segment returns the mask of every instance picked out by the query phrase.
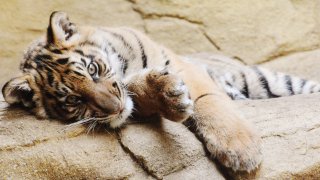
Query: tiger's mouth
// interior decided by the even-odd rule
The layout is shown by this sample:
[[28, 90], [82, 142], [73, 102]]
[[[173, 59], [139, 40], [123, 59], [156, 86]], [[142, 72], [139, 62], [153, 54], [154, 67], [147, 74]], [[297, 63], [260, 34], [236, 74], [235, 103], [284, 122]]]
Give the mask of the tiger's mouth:
[[132, 99], [128, 96], [127, 96], [125, 101], [124, 106], [120, 111], [119, 113], [113, 115], [109, 115], [108, 119], [109, 117], [110, 119], [105, 123], [108, 123], [109, 124], [111, 128], [115, 128], [119, 127], [124, 124], [127, 119], [131, 114], [133, 109], [133, 103]]
[[100, 113], [95, 113], [91, 116], [85, 118], [74, 123], [73, 124], [97, 124], [107, 124], [112, 128], [117, 128], [124, 124], [127, 119], [131, 114], [133, 109], [133, 102], [132, 100], [128, 95], [125, 100], [125, 102], [123, 108], [121, 108], [121, 110], [116, 113], [112, 114]]
[[88, 132], [93, 131], [98, 124], [106, 124], [112, 128], [113, 129], [121, 127], [126, 121], [127, 119], [131, 114], [133, 110], [133, 102], [132, 100], [128, 95], [125, 100], [124, 107], [122, 110], [117, 113], [113, 114], [97, 114], [87, 117], [75, 122], [68, 125], [67, 128], [74, 127], [82, 125], [87, 125], [87, 130]]

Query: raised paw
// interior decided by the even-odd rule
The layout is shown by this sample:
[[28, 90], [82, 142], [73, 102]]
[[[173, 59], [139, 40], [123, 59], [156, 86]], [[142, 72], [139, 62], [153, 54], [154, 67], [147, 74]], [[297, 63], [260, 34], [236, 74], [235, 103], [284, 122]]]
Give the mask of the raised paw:
[[193, 112], [193, 102], [190, 98], [189, 94], [188, 89], [180, 77], [169, 72], [169, 71], [165, 69], [163, 70], [151, 70], [147, 77], [147, 82], [151, 88], [153, 88], [155, 93], [157, 93], [157, 101], [160, 115], [170, 120], [177, 121], [182, 121], [188, 118]]

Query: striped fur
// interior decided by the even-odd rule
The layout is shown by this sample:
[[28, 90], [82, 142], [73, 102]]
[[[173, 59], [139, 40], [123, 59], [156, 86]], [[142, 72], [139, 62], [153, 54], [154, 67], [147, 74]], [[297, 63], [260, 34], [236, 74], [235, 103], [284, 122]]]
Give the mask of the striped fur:
[[[195, 132], [203, 141], [211, 155], [219, 160], [222, 164], [235, 170], [251, 171], [257, 167], [261, 161], [259, 138], [249, 126], [242, 121], [242, 116], [237, 115], [237, 111], [227, 94], [233, 99], [260, 99], [318, 92], [320, 87], [317, 83], [281, 73], [275, 73], [260, 67], [247, 67], [234, 60], [222, 56], [210, 58], [206, 64], [180, 57], [164, 47], [157, 44], [141, 33], [129, 28], [110, 28], [77, 26], [71, 22], [64, 12], [54, 12], [51, 16], [46, 36], [31, 44], [25, 54], [20, 67], [23, 75], [12, 79], [6, 83], [2, 90], [5, 100], [10, 104], [21, 104], [31, 110], [39, 118], [50, 117], [65, 120], [73, 120], [80, 121], [76, 124], [91, 123], [90, 129], [99, 123], [107, 123], [113, 128], [117, 128], [124, 124], [126, 120], [131, 114], [145, 117], [157, 115], [175, 121], [184, 121], [193, 114]], [[218, 62], [219, 66], [211, 64]], [[220, 89], [226, 91], [221, 93]]]
[[235, 60], [225, 57], [220, 57], [216, 58], [212, 58], [211, 61], [217, 61], [221, 64], [216, 67], [211, 66], [207, 67], [207, 71], [213, 81], [217, 82], [224, 90], [233, 100], [254, 99], [262, 99], [282, 97], [301, 94], [308, 94], [315, 93], [320, 91], [320, 84], [314, 81], [308, 80], [294, 76], [279, 72], [273, 72], [265, 68], [257, 66], [246, 66], [238, 63], [233, 65], [236, 70], [230, 71], [225, 67], [226, 70], [217, 70], [217, 68], [220, 68], [222, 63], [223, 64], [229, 67], [228, 63], [236, 63]]

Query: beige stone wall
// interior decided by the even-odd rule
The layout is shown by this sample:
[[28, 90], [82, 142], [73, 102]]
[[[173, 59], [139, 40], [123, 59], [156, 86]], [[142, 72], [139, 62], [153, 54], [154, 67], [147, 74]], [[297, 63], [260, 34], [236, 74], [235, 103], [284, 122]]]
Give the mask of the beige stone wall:
[[134, 27], [148, 34], [154, 39], [181, 54], [185, 54], [208, 51], [213, 52], [217, 51], [237, 57], [247, 63], [252, 64], [271, 60], [277, 57], [296, 52], [317, 49], [320, 45], [320, 0], [237, 0], [157, 0], [108, 0], [104, 1], [96, 0], [61, 0], [51, 1], [29, 0], [14, 0], [12, 1], [1, 1], [0, 9], [0, 87], [5, 80], [17, 73], [18, 65], [25, 47], [34, 39], [42, 34], [47, 26], [49, 14], [55, 10], [62, 10], [68, 12], [72, 19], [79, 24], [88, 24], [106, 26], [129, 26]]

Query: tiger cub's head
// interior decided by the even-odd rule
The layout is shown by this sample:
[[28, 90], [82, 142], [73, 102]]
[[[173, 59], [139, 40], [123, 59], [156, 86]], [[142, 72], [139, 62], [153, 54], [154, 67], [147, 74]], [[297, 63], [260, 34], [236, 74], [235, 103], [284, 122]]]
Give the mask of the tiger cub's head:
[[94, 28], [82, 27], [78, 27], [73, 23], [70, 22], [66, 14], [62, 12], [53, 12], [50, 17], [50, 22], [45, 37], [33, 43], [25, 53], [23, 61], [21, 65], [22, 75], [7, 82], [3, 87], [2, 92], [5, 99], [9, 104], [21, 104], [29, 109], [37, 116], [41, 118], [50, 117], [65, 120], [79, 120], [94, 117], [97, 121], [110, 124], [111, 127], [119, 127], [131, 113], [133, 106], [132, 101], [129, 96], [117, 73], [109, 54], [103, 48], [98, 32]]

